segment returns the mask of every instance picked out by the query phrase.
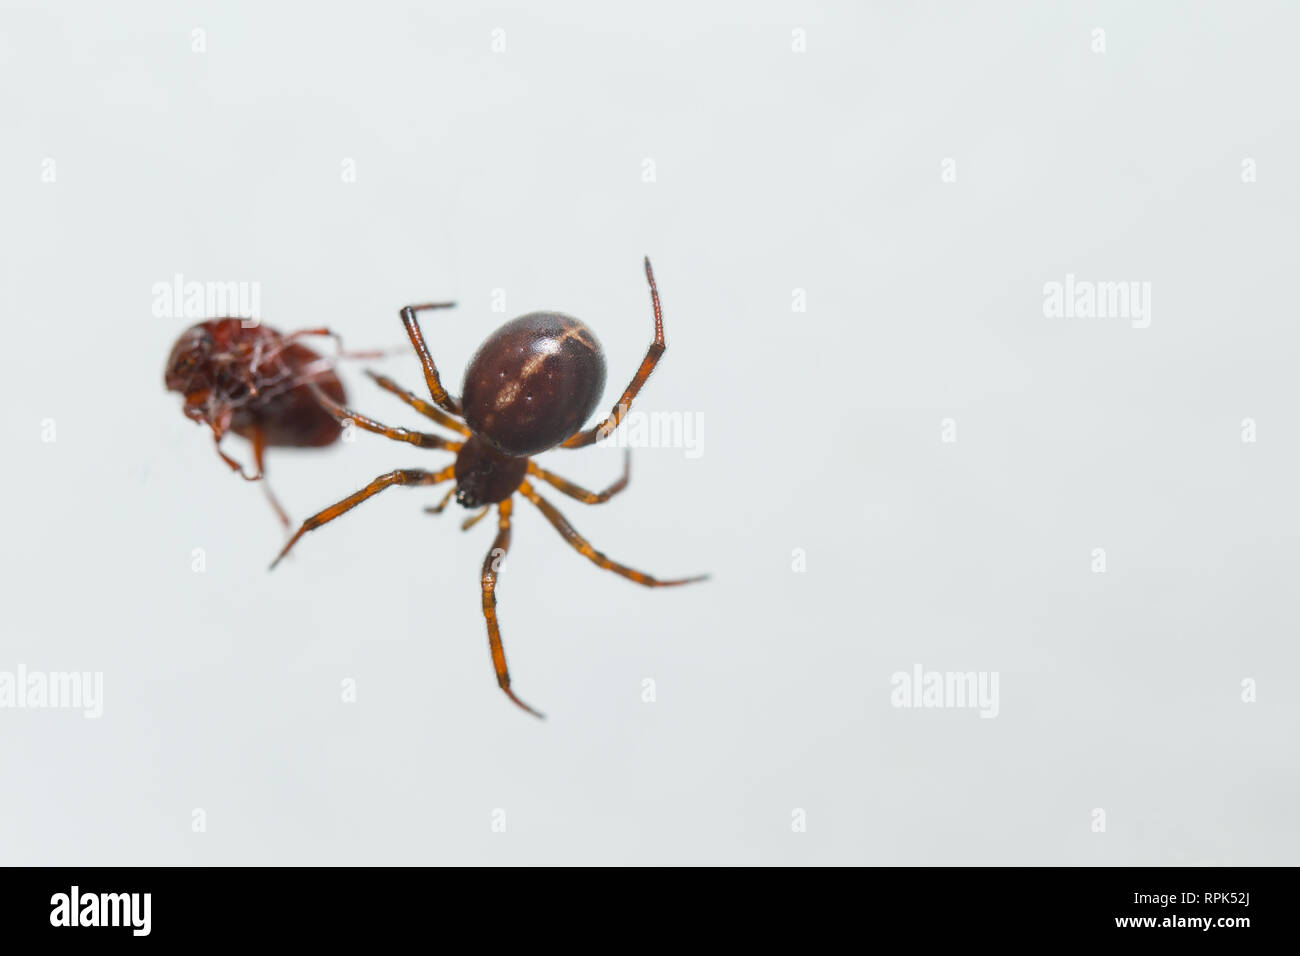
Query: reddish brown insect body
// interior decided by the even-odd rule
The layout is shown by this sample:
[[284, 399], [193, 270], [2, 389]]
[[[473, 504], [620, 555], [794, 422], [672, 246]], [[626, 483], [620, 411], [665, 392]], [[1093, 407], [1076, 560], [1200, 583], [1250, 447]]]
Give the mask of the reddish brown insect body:
[[604, 389], [606, 373], [603, 351], [591, 330], [577, 319], [554, 312], [531, 313], [503, 325], [484, 342], [469, 363], [460, 400], [446, 393], [415, 316], [419, 311], [450, 307], [453, 302], [410, 306], [401, 310], [402, 321], [422, 366], [432, 405], [384, 377], [370, 373], [375, 382], [435, 422], [464, 437], [463, 441], [381, 424], [348, 409], [322, 389], [309, 385], [318, 401], [339, 421], [350, 420], [359, 428], [419, 447], [456, 452], [454, 463], [435, 472], [407, 468], [379, 476], [366, 487], [309, 518], [283, 548], [273, 568], [305, 534], [338, 517], [374, 495], [394, 485], [426, 486], [455, 481], [439, 505], [425, 509], [440, 514], [452, 497], [465, 507], [483, 509], [463, 522], [466, 530], [496, 506], [499, 530], [481, 571], [482, 606], [498, 685], [518, 706], [540, 717], [512, 692], [497, 618], [495, 594], [500, 562], [510, 545], [513, 496], [517, 492], [534, 504], [575, 550], [600, 567], [648, 587], [674, 586], [701, 580], [706, 576], [661, 580], [611, 560], [588, 543], [548, 501], [540, 497], [528, 479], [533, 477], [586, 504], [600, 504], [626, 488], [629, 478], [629, 459], [625, 457], [623, 477], [602, 492], [590, 492], [537, 466], [529, 458], [553, 447], [582, 448], [611, 433], [619, 424], [665, 350], [661, 306], [648, 258], [644, 263], [654, 311], [655, 337], [636, 373], [609, 416], [597, 426], [583, 431], [581, 426], [596, 408]]
[[[317, 398], [317, 390], [336, 403], [347, 400], [331, 361], [295, 341], [304, 335], [333, 335], [326, 329], [305, 330], [286, 336], [265, 325], [248, 325], [240, 318], [221, 318], [202, 322], [186, 330], [175, 343], [163, 376], [166, 388], [184, 395], [184, 415], [211, 428], [220, 459], [248, 480], [264, 479], [264, 450], [269, 447], [325, 447], [337, 441], [342, 426]], [[228, 431], [251, 441], [255, 468], [252, 475], [219, 447]], [[266, 484], [262, 485], [283, 525], [290, 521]]]

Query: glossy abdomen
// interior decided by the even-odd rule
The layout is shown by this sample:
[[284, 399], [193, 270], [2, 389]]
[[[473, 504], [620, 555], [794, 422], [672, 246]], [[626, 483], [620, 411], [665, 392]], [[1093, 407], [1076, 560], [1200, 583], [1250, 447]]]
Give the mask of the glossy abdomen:
[[561, 313], [536, 312], [523, 316], [501, 326], [478, 348], [467, 369], [461, 399], [465, 420], [474, 433], [503, 454], [522, 457], [535, 455], [562, 442], [579, 429], [597, 407], [604, 390], [606, 371], [601, 345], [583, 322]]

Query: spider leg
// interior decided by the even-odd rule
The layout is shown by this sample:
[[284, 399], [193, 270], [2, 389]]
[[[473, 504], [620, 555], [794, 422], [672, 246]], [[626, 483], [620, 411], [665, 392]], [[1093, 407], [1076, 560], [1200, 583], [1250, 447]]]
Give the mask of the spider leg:
[[[444, 511], [457, 489], [453, 485], [437, 506], [427, 506], [423, 509], [427, 513], [437, 515]], [[487, 515], [490, 510], [490, 505], [462, 521], [461, 530], [466, 532]]]
[[293, 342], [300, 338], [308, 336], [321, 336], [333, 338], [336, 349], [336, 357], [357, 359], [364, 358], [381, 358], [386, 353], [382, 350], [348, 351], [344, 349], [342, 337], [327, 327], [312, 328], [297, 330], [282, 337], [285, 343]]
[[413, 469], [398, 470], [379, 476], [362, 489], [306, 519], [269, 567], [273, 570], [303, 535], [341, 516], [365, 500], [394, 485], [428, 486], [451, 480], [454, 476], [454, 466], [449, 466], [436, 472]]
[[282, 526], [287, 530], [291, 523], [289, 517], [278, 500], [265, 477], [264, 455], [266, 444], [265, 434], [260, 428], [252, 433], [252, 441], [254, 460], [257, 469], [258, 475], [262, 480], [262, 489], [268, 501], [275, 512]]
[[456, 490], [455, 486], [452, 486], [437, 506], [426, 506], [424, 509], [425, 512], [431, 514], [441, 514], [445, 509], [450, 501]]
[[666, 349], [660, 301], [649, 259], [645, 257], [645, 271], [649, 283], [655, 322], [655, 336], [638, 370], [608, 417], [598, 425], [585, 431], [576, 432], [559, 446], [565, 448], [577, 448], [589, 445], [613, 432], [627, 413], [633, 400], [643, 386]]
[[510, 545], [512, 500], [508, 498], [498, 504], [498, 531], [492, 547], [485, 559], [481, 573], [482, 608], [487, 627], [490, 651], [499, 687], [517, 706], [539, 718], [545, 716], [527, 705], [514, 694], [510, 688], [511, 683], [497, 619], [495, 592], [499, 567]]
[[261, 480], [263, 476], [259, 461], [257, 473], [250, 475], [246, 472], [242, 464], [222, 450], [221, 443], [229, 432], [233, 416], [233, 408], [228, 404], [222, 403], [212, 416], [209, 423], [214, 439], [214, 449], [223, 462], [233, 471], [239, 474], [244, 480], [251, 481]]
[[565, 494], [587, 504], [599, 504], [605, 502], [627, 487], [630, 477], [630, 449], [625, 449], [624, 470], [621, 478], [599, 493], [589, 491], [537, 466], [530, 460], [528, 466], [528, 473], [543, 480]]
[[247, 481], [256, 481], [261, 480], [263, 476], [260, 472], [249, 476], [242, 464], [221, 449], [221, 443], [225, 434], [214, 430], [214, 447], [217, 454], [231, 470], [237, 473]]
[[366, 370], [366, 374], [380, 387], [396, 396], [421, 414], [462, 435], [467, 436], [471, 433], [465, 425], [437, 407], [421, 399], [388, 378], [370, 370]]
[[708, 574], [676, 579], [662, 580], [633, 569], [612, 560], [596, 549], [574, 529], [556, 508], [538, 494], [526, 480], [518, 490], [537, 507], [571, 547], [600, 567], [648, 587], [661, 587], [676, 586], [706, 580]]
[[355, 426], [367, 431], [383, 435], [393, 440], [409, 443], [421, 448], [442, 449], [457, 451], [461, 446], [461, 442], [451, 441], [437, 435], [387, 426], [361, 415], [339, 404], [327, 394], [313, 381], [305, 383], [320, 405], [341, 423], [351, 421]]
[[416, 317], [418, 311], [455, 307], [454, 301], [405, 306], [400, 313], [401, 319], [422, 366], [427, 385], [434, 402], [445, 411], [454, 415], [461, 415], [461, 409], [458, 401], [447, 393], [442, 384], [435, 364], [425, 342]]

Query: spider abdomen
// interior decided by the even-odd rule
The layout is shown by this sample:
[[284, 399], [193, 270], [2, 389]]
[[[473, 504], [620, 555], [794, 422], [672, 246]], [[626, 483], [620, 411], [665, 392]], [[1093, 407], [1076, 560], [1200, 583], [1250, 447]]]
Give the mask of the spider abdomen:
[[461, 400], [465, 421], [474, 434], [506, 456], [531, 457], [560, 443], [578, 430], [596, 408], [604, 391], [606, 368], [602, 350], [593, 332], [578, 319], [558, 313], [534, 312], [501, 325], [478, 349], [467, 368]]

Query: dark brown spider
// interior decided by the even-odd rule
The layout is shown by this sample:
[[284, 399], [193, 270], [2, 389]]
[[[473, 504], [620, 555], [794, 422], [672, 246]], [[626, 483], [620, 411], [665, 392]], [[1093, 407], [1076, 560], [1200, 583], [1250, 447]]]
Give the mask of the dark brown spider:
[[312, 383], [317, 401], [339, 421], [351, 421], [356, 427], [420, 447], [456, 452], [455, 463], [436, 472], [405, 468], [381, 475], [364, 488], [306, 520], [271, 564], [273, 569], [303, 535], [335, 519], [384, 489], [396, 485], [427, 486], [454, 480], [455, 485], [431, 512], [441, 512], [453, 495], [461, 506], [483, 509], [463, 523], [467, 529], [497, 505], [498, 531], [481, 571], [482, 604], [494, 668], [500, 688], [518, 706], [538, 717], [543, 716], [513, 694], [497, 620], [495, 593], [499, 564], [510, 544], [513, 495], [518, 492], [534, 504], [572, 547], [597, 565], [647, 587], [668, 587], [704, 580], [706, 575], [663, 581], [613, 561], [584, 540], [555, 507], [539, 495], [527, 478], [535, 477], [586, 504], [603, 503], [628, 486], [629, 458], [625, 457], [623, 477], [601, 493], [590, 492], [534, 464], [529, 458], [553, 447], [581, 448], [614, 432], [665, 350], [661, 305], [648, 257], [644, 263], [654, 311], [655, 336], [638, 370], [608, 417], [594, 428], [579, 430], [599, 402], [607, 378], [603, 353], [592, 331], [581, 321], [560, 313], [530, 312], [501, 326], [480, 346], [468, 365], [460, 400], [450, 396], [444, 388], [415, 316], [418, 311], [452, 307], [450, 302], [403, 307], [400, 317], [422, 365], [433, 406], [385, 377], [368, 373], [380, 387], [394, 394], [420, 413], [466, 438], [462, 443], [433, 434], [386, 426], [348, 409]]

